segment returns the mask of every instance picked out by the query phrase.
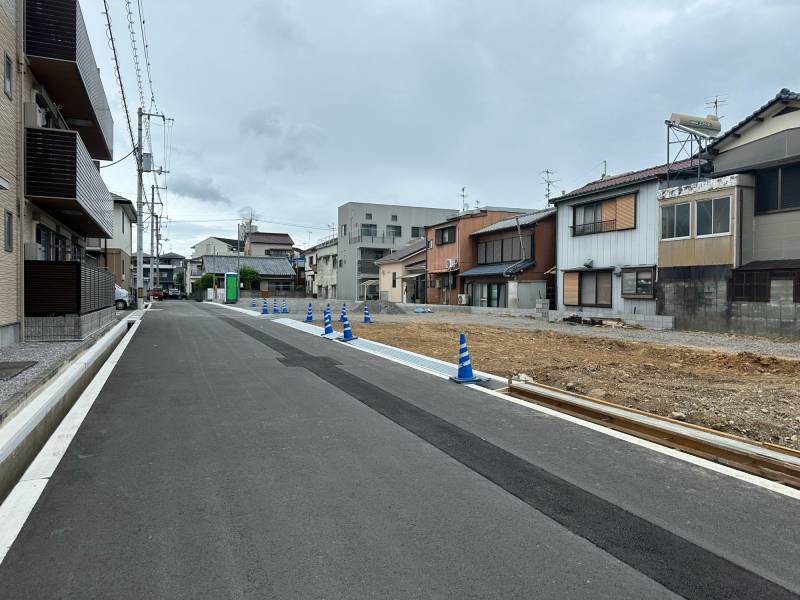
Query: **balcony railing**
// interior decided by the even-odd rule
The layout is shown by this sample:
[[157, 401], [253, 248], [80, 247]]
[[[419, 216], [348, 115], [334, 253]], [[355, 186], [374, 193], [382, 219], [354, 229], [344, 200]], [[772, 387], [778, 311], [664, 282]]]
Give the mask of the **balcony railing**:
[[571, 226], [573, 236], [579, 236], [614, 231], [616, 230], [616, 220], [607, 220], [609, 221], [593, 222], [578, 224]]
[[355, 235], [350, 236], [349, 240], [351, 244], [360, 243], [372, 243], [394, 245], [398, 237], [392, 235], [382, 234], [371, 235], [360, 233]]
[[85, 236], [109, 238], [113, 236], [113, 200], [83, 142], [75, 131], [41, 128], [26, 128], [25, 164], [26, 169], [25, 194], [31, 201], [78, 233]]
[[25, 315], [29, 317], [56, 316], [70, 314], [82, 315], [112, 306], [114, 302], [114, 275], [109, 271], [77, 261], [29, 261], [25, 262]]
[[96, 159], [111, 160], [113, 155], [113, 120], [80, 8], [78, 0], [25, 0], [25, 48], [32, 71], [39, 83], [43, 85], [54, 102], [59, 105], [62, 114], [70, 126], [80, 133], [90, 154]]
[[374, 260], [362, 259], [364, 260], [358, 260], [358, 272], [362, 274], [373, 275], [377, 275], [379, 272], [379, 267], [375, 264]]

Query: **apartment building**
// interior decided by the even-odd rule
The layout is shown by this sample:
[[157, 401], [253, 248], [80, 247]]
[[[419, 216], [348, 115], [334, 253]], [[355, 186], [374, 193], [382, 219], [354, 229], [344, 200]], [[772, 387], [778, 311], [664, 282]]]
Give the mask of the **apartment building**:
[[138, 219], [137, 213], [132, 201], [119, 195], [112, 193], [114, 208], [114, 214], [113, 237], [108, 239], [100, 238], [86, 238], [86, 256], [93, 258], [99, 267], [109, 270], [113, 275], [116, 284], [132, 293], [135, 289], [133, 273], [133, 231]]
[[707, 181], [662, 190], [659, 194], [661, 209], [658, 298], [660, 314], [674, 315], [676, 327], [800, 338], [800, 174], [800, 94], [783, 88], [772, 98], [708, 146], [705, 157], [713, 167]]
[[458, 304], [459, 296], [465, 294], [464, 282], [460, 275], [478, 264], [477, 246], [470, 237], [476, 231], [501, 220], [529, 212], [525, 209], [494, 207], [485, 207], [478, 209], [470, 210], [448, 215], [425, 228], [427, 242], [426, 261], [427, 277], [426, 302], [438, 304]]
[[338, 263], [336, 296], [348, 300], [367, 298], [376, 300], [379, 296], [379, 269], [375, 261], [406, 245], [413, 239], [425, 237], [425, 226], [438, 222], [457, 212], [457, 210], [398, 205], [349, 202], [338, 207]]
[[0, 304], [0, 347], [13, 344], [19, 341], [22, 327], [23, 312], [21, 308], [23, 302], [21, 281], [22, 271], [23, 242], [20, 229], [22, 200], [19, 188], [16, 139], [18, 135], [17, 118], [20, 94], [17, 46], [17, 18], [14, 2], [1, 2], [0, 7], [0, 50], [4, 59], [3, 92], [0, 96], [0, 138], [6, 142], [0, 145], [0, 209], [3, 219], [0, 259], [0, 289], [2, 293]]
[[[86, 259], [86, 238], [112, 238], [114, 231], [114, 203], [99, 173], [99, 160], [113, 160], [113, 121], [78, 1], [19, 0], [1, 3], [5, 57], [5, 101], [16, 102], [17, 131], [5, 139], [16, 139], [16, 170], [14, 207], [8, 208], [9, 198], [4, 198], [4, 240], [18, 239], [15, 258], [19, 267], [13, 293], [21, 332], [27, 340], [80, 339], [113, 319], [114, 276]], [[8, 30], [15, 23], [17, 46], [23, 50], [22, 55], [13, 53]], [[7, 106], [0, 109], [4, 129], [11, 113]], [[3, 155], [4, 165], [11, 165], [7, 155]]]

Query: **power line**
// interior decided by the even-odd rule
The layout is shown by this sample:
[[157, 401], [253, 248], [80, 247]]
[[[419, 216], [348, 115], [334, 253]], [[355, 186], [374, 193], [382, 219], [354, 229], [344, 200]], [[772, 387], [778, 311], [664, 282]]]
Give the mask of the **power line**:
[[104, 8], [104, 14], [106, 17], [106, 32], [112, 52], [113, 56], [115, 73], [119, 88], [123, 105], [132, 147], [135, 151], [136, 144], [126, 96], [121, 76], [121, 72], [114, 38], [112, 28], [112, 23], [107, 0], [103, 0]]
[[147, 40], [146, 27], [146, 21], [144, 15], [143, 4], [142, 0], [137, 0], [137, 6], [139, 14], [141, 36], [142, 40], [145, 63], [146, 71], [150, 93], [151, 111], [158, 112], [157, 102], [155, 98], [153, 82], [152, 79], [151, 64], [149, 56], [149, 44]]
[[[292, 227], [306, 230], [310, 229], [326, 231], [330, 231], [330, 226], [318, 226], [305, 224], [284, 222], [258, 218], [253, 218], [253, 221], [275, 225], [279, 225], [288, 227]], [[169, 219], [170, 223], [208, 223], [237, 222], [242, 220], [240, 216], [236, 218], [196, 219]]]
[[127, 154], [121, 158], [116, 161], [106, 165], [101, 165], [100, 168], [104, 168], [111, 167], [123, 161], [129, 157], [134, 153], [135, 149], [133, 149]]

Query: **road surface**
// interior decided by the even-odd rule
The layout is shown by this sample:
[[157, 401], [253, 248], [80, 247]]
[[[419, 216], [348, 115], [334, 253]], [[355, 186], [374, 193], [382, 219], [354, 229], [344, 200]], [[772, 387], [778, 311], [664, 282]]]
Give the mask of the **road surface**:
[[679, 598], [800, 598], [800, 501], [347, 347], [265, 320], [206, 304], [174, 301], [148, 312], [0, 568], [0, 595], [4, 600], [40, 598], [212, 598], [495, 598], [620, 599]]

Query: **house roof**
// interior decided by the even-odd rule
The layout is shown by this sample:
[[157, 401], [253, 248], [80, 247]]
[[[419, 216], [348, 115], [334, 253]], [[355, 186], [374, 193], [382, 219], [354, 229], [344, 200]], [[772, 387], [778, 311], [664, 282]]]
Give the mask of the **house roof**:
[[338, 244], [338, 238], [334, 236], [334, 238], [320, 242], [315, 245], [308, 248], [302, 251], [303, 254], [307, 254], [323, 248], [332, 246]]
[[721, 143], [729, 137], [736, 134], [741, 129], [777, 103], [785, 103], [795, 101], [800, 101], [800, 93], [793, 92], [787, 88], [783, 88], [771, 99], [747, 117], [741, 121], [715, 140], [707, 147], [707, 151], [713, 152]]
[[383, 264], [401, 261], [425, 250], [427, 242], [424, 238], [410, 243], [404, 247], [384, 257], [375, 261], [375, 264]]
[[112, 192], [111, 194], [114, 204], [121, 205], [123, 211], [127, 214], [128, 218], [131, 223], [137, 223], [138, 220], [137, 213], [132, 201], [124, 197], [119, 195]]
[[456, 212], [448, 216], [444, 219], [431, 224], [426, 225], [426, 229], [448, 224], [454, 221], [457, 221], [463, 218], [467, 218], [481, 216], [491, 212], [505, 212], [518, 213], [522, 214], [527, 212], [531, 209], [521, 208], [504, 207], [492, 206], [483, 206], [479, 208]]
[[184, 256], [177, 253], [171, 252], [167, 252], [169, 253], [162, 254], [161, 253], [160, 258], [173, 259], [182, 259], [186, 258]]
[[289, 234], [285, 233], [263, 232], [253, 232], [248, 235], [250, 243], [276, 244], [293, 246], [295, 244]]
[[800, 269], [800, 259], [780, 259], [776, 260], [766, 260], [754, 261], [740, 266], [737, 270], [795, 270]]
[[263, 276], [292, 277], [296, 274], [292, 265], [287, 258], [279, 257], [263, 257], [204, 255], [202, 258], [204, 272], [220, 273], [233, 272], [238, 272], [237, 265], [242, 266], [248, 266], [255, 269]]
[[211, 236], [209, 237], [220, 241], [227, 244], [227, 245], [236, 247], [238, 244], [242, 244], [242, 248], [244, 243], [234, 238], [228, 238], [216, 236]]
[[617, 175], [603, 177], [597, 180], [590, 182], [579, 188], [553, 199], [554, 204], [570, 199], [627, 185], [658, 179], [665, 177], [668, 170], [673, 171], [685, 170], [698, 165], [696, 160], [687, 159], [669, 164], [664, 164], [643, 169], [624, 173]]
[[520, 226], [528, 226], [554, 215], [557, 211], [554, 207], [545, 209], [533, 211], [518, 217], [511, 217], [497, 222], [475, 231], [471, 235], [476, 235], [512, 229], [517, 228], [517, 218]]

